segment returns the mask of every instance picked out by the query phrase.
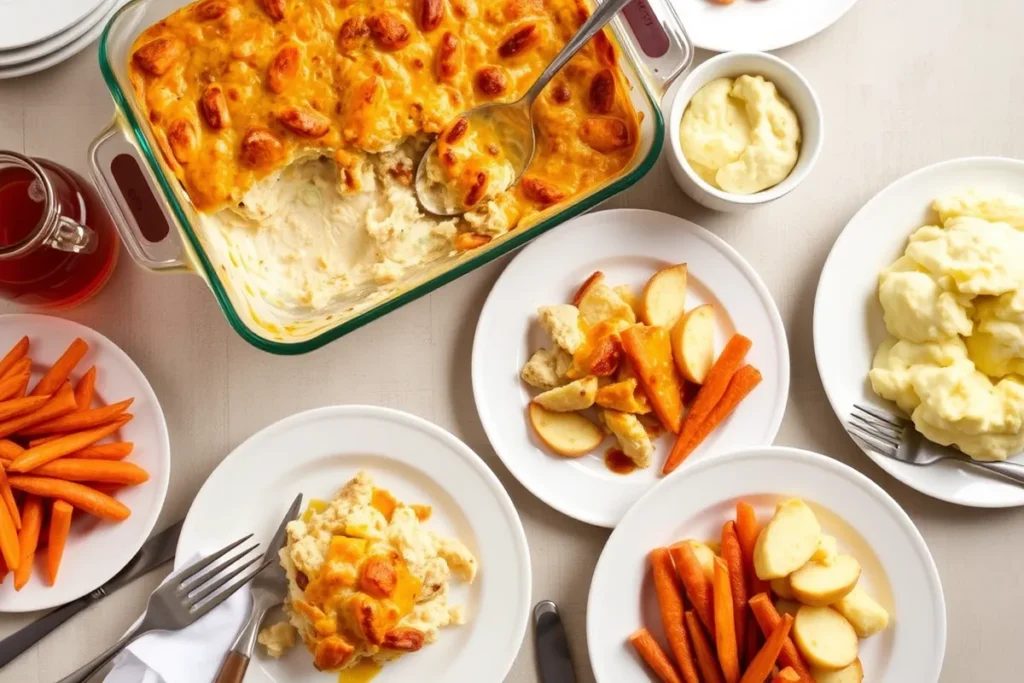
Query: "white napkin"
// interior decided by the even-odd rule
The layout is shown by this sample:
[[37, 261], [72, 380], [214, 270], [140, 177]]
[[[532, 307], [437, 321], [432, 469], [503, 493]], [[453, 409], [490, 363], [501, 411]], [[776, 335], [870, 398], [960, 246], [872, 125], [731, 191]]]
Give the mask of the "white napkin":
[[[188, 627], [179, 631], [150, 633], [138, 639], [115, 659], [113, 669], [105, 679], [105, 683], [205, 683], [214, 679], [234, 639], [251, 609], [251, 595], [247, 587], [243, 587], [218, 607]], [[200, 559], [198, 555], [189, 560], [185, 567]], [[165, 581], [172, 579], [173, 573]]]

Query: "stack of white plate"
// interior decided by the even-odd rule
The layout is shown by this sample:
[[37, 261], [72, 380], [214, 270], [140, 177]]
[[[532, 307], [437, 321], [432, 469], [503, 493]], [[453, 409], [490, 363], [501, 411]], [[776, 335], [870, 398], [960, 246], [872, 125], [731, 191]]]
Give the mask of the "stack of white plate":
[[0, 0], [0, 79], [13, 78], [38, 72], [56, 65], [76, 54], [96, 40], [115, 11], [129, 0]]

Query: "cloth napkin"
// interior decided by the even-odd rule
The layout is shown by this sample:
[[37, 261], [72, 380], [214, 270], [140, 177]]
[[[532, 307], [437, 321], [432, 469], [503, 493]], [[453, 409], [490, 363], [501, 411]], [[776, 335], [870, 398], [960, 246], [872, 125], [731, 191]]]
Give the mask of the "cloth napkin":
[[[233, 641], [251, 609], [251, 595], [247, 587], [243, 587], [215, 609], [188, 627], [179, 631], [149, 633], [134, 642], [114, 660], [114, 667], [105, 679], [105, 683], [205, 683], [214, 679]], [[183, 566], [189, 566], [201, 556], [195, 555]], [[173, 573], [164, 582], [174, 578]]]

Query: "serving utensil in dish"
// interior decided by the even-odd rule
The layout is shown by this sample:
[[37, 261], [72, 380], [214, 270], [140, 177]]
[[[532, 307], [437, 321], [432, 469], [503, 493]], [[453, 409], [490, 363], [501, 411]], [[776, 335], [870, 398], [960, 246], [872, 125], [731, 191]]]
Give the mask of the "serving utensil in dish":
[[368, 295], [365, 291], [339, 301], [324, 315], [322, 310], [314, 320], [300, 320], [272, 332], [258, 320], [204, 243], [198, 214], [159, 151], [157, 140], [132, 86], [128, 70], [131, 46], [142, 31], [185, 4], [179, 0], [133, 0], [116, 14], [104, 32], [99, 49], [100, 68], [116, 105], [116, 119], [95, 141], [90, 149], [91, 172], [133, 258], [142, 266], [155, 270], [191, 269], [206, 280], [232, 327], [250, 343], [271, 353], [294, 354], [309, 352], [411, 301], [517, 247], [635, 183], [652, 168], [660, 152], [665, 132], [659, 102], [666, 86], [692, 61], [692, 49], [681, 23], [667, 0], [635, 0], [610, 25], [623, 56], [619, 61], [635, 111], [640, 115], [637, 153], [618, 176], [570, 202], [540, 214], [532, 224], [523, 225], [480, 248], [447, 257], [397, 283], [393, 292], [365, 309], [358, 306]]

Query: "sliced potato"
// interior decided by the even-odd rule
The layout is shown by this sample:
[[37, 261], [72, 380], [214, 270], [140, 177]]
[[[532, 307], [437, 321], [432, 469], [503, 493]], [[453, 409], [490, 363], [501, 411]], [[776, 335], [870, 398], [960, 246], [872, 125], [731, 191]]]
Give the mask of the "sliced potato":
[[758, 536], [754, 552], [754, 564], [757, 575], [764, 581], [787, 576], [808, 562], [818, 546], [821, 529], [814, 513], [801, 499], [790, 499], [778, 505], [773, 517]]
[[788, 577], [772, 579], [770, 582], [771, 591], [779, 597], [789, 600], [795, 599], [791, 588]]
[[598, 385], [598, 378], [594, 376], [589, 376], [582, 379], [576, 380], [564, 386], [555, 388], [540, 394], [532, 400], [548, 410], [559, 412], [569, 412], [587, 409], [593, 405], [599, 390]]
[[812, 556], [811, 560], [827, 565], [831, 565], [838, 553], [838, 543], [835, 537], [823, 534], [820, 538], [818, 547]]
[[611, 288], [602, 282], [598, 281], [590, 285], [580, 299], [578, 306], [582, 321], [588, 326], [594, 326], [601, 322], [617, 320], [632, 324], [636, 322], [636, 317], [632, 307], [626, 302]]
[[640, 299], [632, 289], [627, 285], [620, 285], [613, 288], [613, 291], [621, 297], [623, 301], [627, 303], [633, 310], [635, 315], [639, 318], [640, 312]]
[[814, 668], [811, 673], [815, 683], [861, 683], [863, 680], [863, 669], [859, 658], [847, 667], [836, 671]]
[[787, 599], [780, 599], [774, 602], [776, 610], [780, 615], [789, 614], [795, 618], [797, 613], [802, 606], [801, 604], [793, 600]]
[[648, 325], [665, 327], [671, 329], [682, 316], [684, 311], [687, 282], [687, 264], [679, 264], [662, 269], [655, 273], [646, 284], [640, 299], [640, 319]]
[[567, 457], [579, 457], [596, 449], [604, 439], [604, 431], [590, 420], [578, 413], [565, 413], [550, 411], [536, 403], [530, 403], [528, 408], [530, 424], [541, 441], [557, 454]]
[[858, 562], [850, 555], [842, 554], [836, 556], [831, 565], [813, 561], [809, 562], [789, 576], [789, 583], [793, 596], [805, 605], [818, 606], [827, 606], [839, 600], [852, 591], [860, 577], [861, 568]]
[[591, 287], [604, 281], [605, 275], [600, 271], [595, 271], [584, 281], [574, 294], [571, 301], [572, 305], [579, 307], [580, 303]]
[[835, 603], [832, 607], [848, 620], [859, 638], [867, 638], [885, 629], [889, 621], [889, 613], [878, 603], [860, 586], [855, 586], [853, 590]]
[[714, 308], [709, 303], [697, 307], [685, 313], [672, 329], [671, 336], [673, 354], [677, 367], [685, 379], [698, 385], [703, 383], [715, 360], [714, 345]]
[[837, 671], [849, 666], [858, 658], [858, 641], [856, 633], [848, 621], [838, 612], [829, 607], [816, 607], [803, 605], [798, 611], [793, 624], [792, 633], [795, 644], [811, 666], [828, 670]]

